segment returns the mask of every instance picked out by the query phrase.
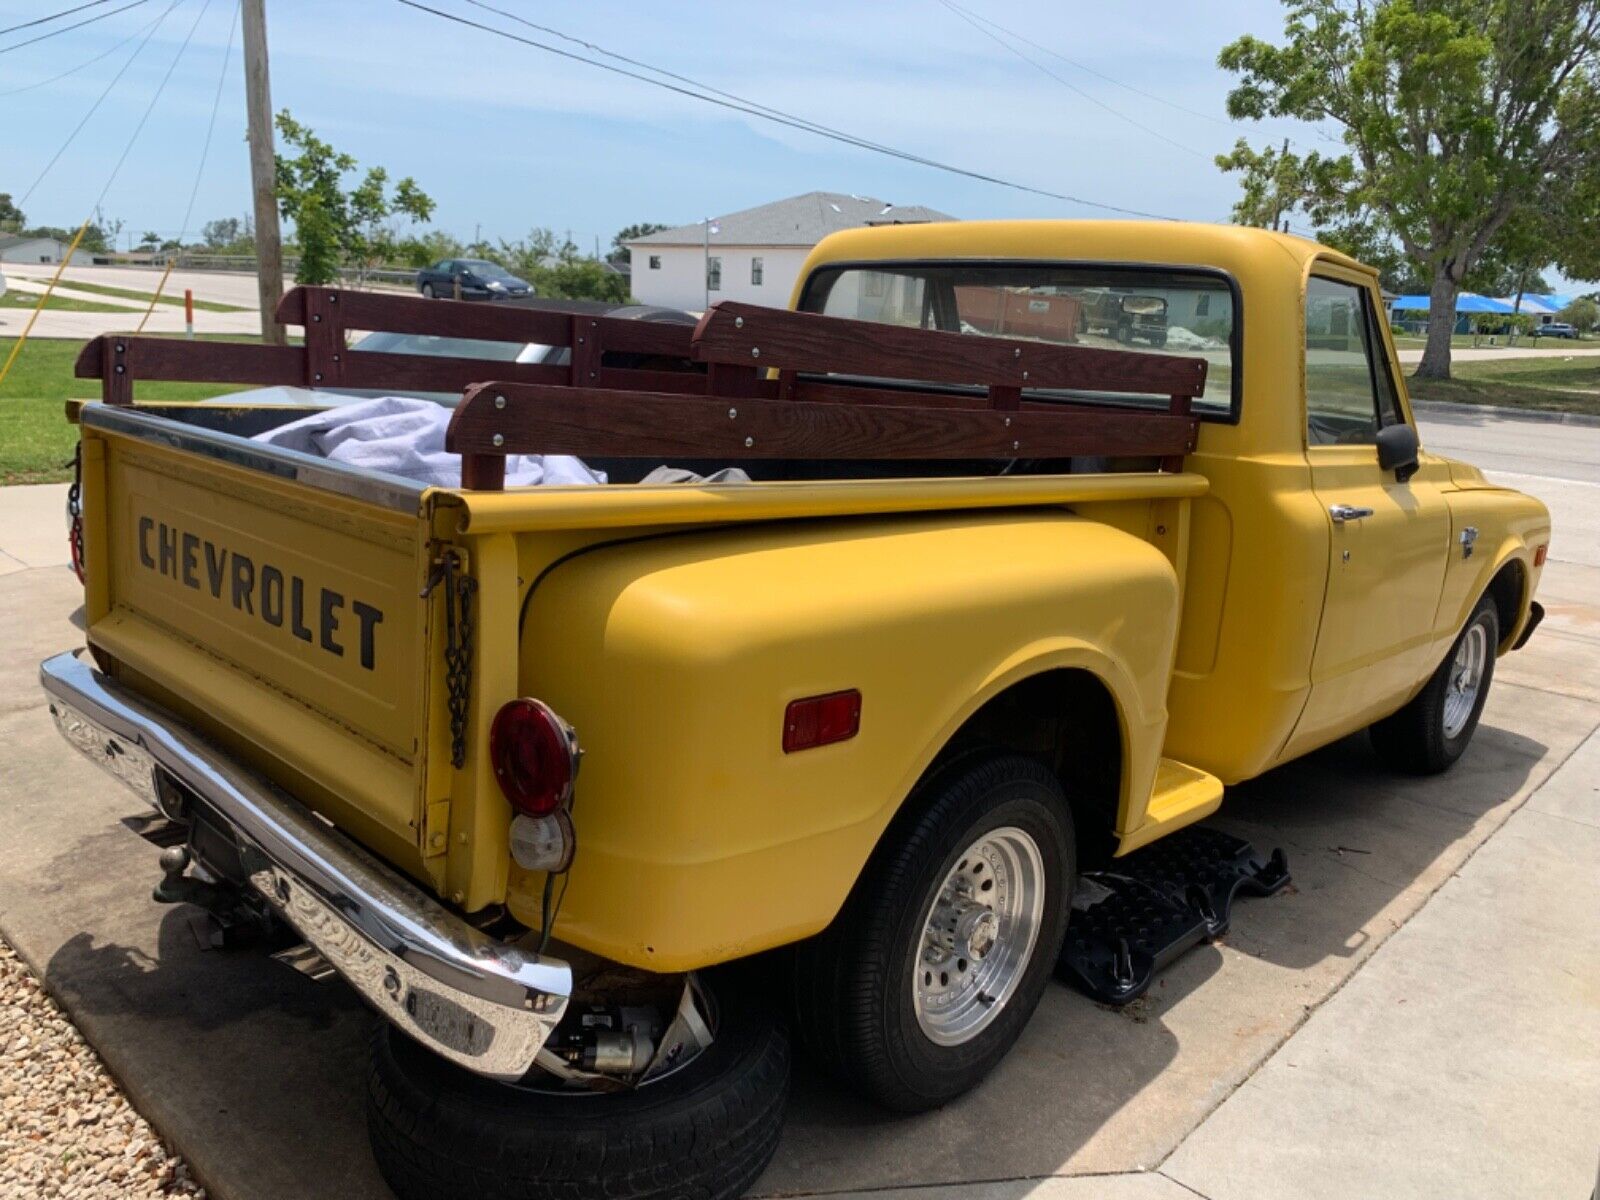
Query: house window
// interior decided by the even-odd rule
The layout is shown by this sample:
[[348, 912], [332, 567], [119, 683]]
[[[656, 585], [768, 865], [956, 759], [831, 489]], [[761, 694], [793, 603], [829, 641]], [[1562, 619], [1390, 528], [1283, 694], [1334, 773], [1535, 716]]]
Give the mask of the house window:
[[721, 282], [721, 257], [714, 256], [707, 259], [707, 289], [713, 291], [720, 290]]
[[658, 270], [661, 266], [661, 255], [650, 255], [648, 259], [648, 268], [652, 270]]
[[751, 261], [751, 282], [752, 286], [760, 286], [763, 282], [763, 271], [764, 269], [763, 258], [759, 257], [753, 257]]

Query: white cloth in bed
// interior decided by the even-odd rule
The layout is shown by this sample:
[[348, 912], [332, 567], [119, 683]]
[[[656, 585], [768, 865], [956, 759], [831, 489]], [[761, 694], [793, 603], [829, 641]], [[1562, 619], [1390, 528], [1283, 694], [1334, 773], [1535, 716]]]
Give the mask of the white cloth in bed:
[[[435, 486], [460, 487], [461, 456], [445, 451], [443, 438], [453, 410], [430, 401], [399, 397], [383, 397], [332, 408], [257, 435], [255, 440], [317, 456], [356, 468], [384, 472]], [[571, 455], [509, 455], [506, 466], [506, 486], [605, 484], [607, 477]]]

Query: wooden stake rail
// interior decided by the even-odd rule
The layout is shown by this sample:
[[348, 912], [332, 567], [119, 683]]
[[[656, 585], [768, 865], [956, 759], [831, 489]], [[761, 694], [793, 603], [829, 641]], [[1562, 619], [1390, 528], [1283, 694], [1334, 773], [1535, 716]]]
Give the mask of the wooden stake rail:
[[[512, 305], [455, 302], [322, 288], [295, 288], [278, 307], [279, 322], [304, 326], [305, 345], [290, 347], [113, 335], [96, 338], [78, 355], [77, 375], [101, 380], [106, 403], [131, 404], [137, 379], [408, 391], [465, 391], [447, 432], [446, 447], [463, 455], [463, 487], [501, 489], [507, 454], [564, 453], [595, 457], [855, 460], [1062, 458], [1077, 455], [1157, 457], [1172, 470], [1194, 446], [1198, 425], [1190, 406], [1204, 388], [1207, 363], [1201, 358], [1046, 343], [909, 328], [721, 302], [694, 327]], [[569, 362], [561, 365], [348, 350], [350, 333], [365, 330], [570, 347]], [[1168, 396], [1165, 412], [1116, 405], [1023, 400], [1023, 389], [1057, 388], [1095, 395]]]
[[[102, 380], [102, 399], [109, 404], [132, 404], [136, 380], [184, 381], [331, 388], [458, 392], [489, 377], [521, 382], [639, 387], [693, 393], [705, 391], [707, 377], [700, 371], [606, 366], [606, 355], [658, 361], [664, 367], [689, 362], [692, 327], [488, 302], [462, 302], [301, 286], [288, 292], [276, 312], [279, 323], [305, 327], [305, 345], [280, 347], [257, 343], [181, 340], [148, 336], [102, 335], [87, 343], [76, 360], [76, 376]], [[427, 355], [348, 351], [349, 336], [359, 331], [391, 332], [576, 348], [568, 364], [561, 366]]]

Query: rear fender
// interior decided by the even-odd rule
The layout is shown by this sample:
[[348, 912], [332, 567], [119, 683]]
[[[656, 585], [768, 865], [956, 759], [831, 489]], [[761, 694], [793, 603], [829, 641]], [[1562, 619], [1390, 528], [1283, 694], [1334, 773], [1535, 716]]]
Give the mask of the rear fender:
[[[1060, 667], [1089, 670], [1112, 691], [1124, 729], [1123, 805], [1148, 795], [1159, 754], [1176, 631], [1178, 585], [1173, 565], [1159, 549], [1120, 528], [1057, 511], [917, 516], [732, 528], [608, 547], [575, 556], [548, 574], [528, 604], [521, 659], [522, 689], [547, 701], [576, 726], [586, 752], [574, 809], [579, 846], [556, 935], [624, 964], [681, 971], [752, 953], [815, 933], [835, 915], [895, 812], [946, 743], [985, 702], [1027, 677]], [[790, 754], [782, 751], [784, 709], [794, 699], [852, 688], [862, 691], [860, 732], [846, 741]], [[537, 925], [543, 877], [511, 868], [508, 902], [517, 917]]]

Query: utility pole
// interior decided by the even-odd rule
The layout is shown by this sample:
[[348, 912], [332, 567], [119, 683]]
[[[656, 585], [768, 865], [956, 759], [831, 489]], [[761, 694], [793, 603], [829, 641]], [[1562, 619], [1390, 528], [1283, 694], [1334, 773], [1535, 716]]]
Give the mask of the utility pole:
[[1287, 136], [1284, 140], [1279, 162], [1280, 178], [1275, 181], [1274, 197], [1275, 205], [1270, 227], [1273, 231], [1280, 231], [1280, 218], [1282, 218], [1282, 232], [1287, 232], [1288, 226], [1287, 218], [1283, 216], [1283, 204], [1284, 196], [1281, 175], [1281, 166], [1283, 158], [1287, 157], [1290, 142]]
[[264, 0], [242, 0], [242, 23], [250, 158], [258, 269], [258, 293], [261, 312], [262, 341], [269, 344], [286, 345], [286, 331], [274, 318], [282, 294], [283, 263], [278, 212], [275, 195], [275, 160]]

